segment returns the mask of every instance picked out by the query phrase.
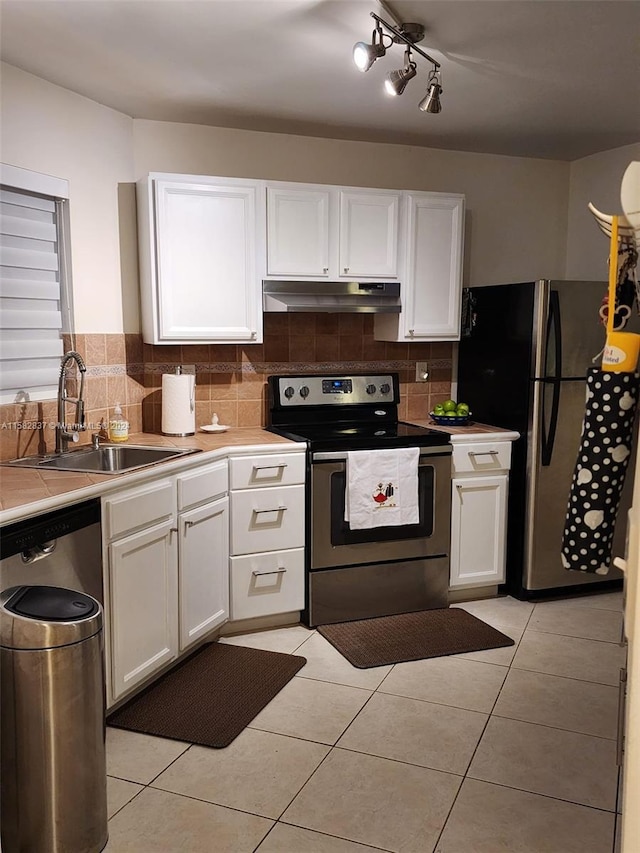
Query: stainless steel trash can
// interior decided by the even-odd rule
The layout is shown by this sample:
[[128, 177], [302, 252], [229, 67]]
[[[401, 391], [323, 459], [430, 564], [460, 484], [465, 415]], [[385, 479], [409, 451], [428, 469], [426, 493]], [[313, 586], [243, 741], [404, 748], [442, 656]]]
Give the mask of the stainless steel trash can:
[[106, 788], [104, 666], [103, 660], [102, 607], [93, 597], [75, 591], [48, 586], [18, 586], [0, 593], [0, 752], [1, 844], [3, 853], [97, 853], [105, 848], [108, 839]]

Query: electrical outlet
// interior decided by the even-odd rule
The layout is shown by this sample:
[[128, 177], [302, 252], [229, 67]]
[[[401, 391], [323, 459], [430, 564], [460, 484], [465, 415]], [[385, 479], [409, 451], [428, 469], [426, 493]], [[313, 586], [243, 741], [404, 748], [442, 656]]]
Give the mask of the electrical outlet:
[[427, 382], [429, 378], [428, 362], [424, 361], [416, 361], [416, 371], [415, 382]]

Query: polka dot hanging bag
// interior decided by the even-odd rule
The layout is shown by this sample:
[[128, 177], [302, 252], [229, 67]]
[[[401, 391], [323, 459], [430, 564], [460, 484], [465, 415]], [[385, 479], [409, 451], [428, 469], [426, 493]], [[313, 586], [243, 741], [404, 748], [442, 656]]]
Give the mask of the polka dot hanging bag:
[[[613, 310], [609, 310], [607, 337], [602, 369], [592, 368], [587, 372], [587, 396], [579, 450], [570, 491], [561, 551], [562, 564], [566, 569], [608, 575], [617, 515], [634, 437], [634, 422], [640, 387], [640, 377], [635, 372], [637, 357], [637, 341], [629, 341], [640, 336], [625, 333], [624, 350], [620, 358], [614, 351], [614, 344], [620, 344], [620, 340], [613, 337]], [[617, 218], [613, 216], [609, 276], [609, 306], [615, 307], [618, 250]], [[634, 348], [636, 354], [628, 355]]]

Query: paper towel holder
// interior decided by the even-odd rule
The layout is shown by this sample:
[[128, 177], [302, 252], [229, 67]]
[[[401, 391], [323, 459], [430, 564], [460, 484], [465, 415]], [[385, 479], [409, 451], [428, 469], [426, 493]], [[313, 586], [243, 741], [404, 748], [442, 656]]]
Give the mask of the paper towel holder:
[[[182, 365], [177, 365], [173, 374], [163, 374], [162, 389], [162, 425], [161, 430], [162, 434], [177, 437], [195, 435], [195, 366], [190, 370], [185, 371]], [[182, 392], [181, 404], [188, 406], [188, 415], [184, 408], [182, 414], [176, 421], [175, 412], [168, 414], [165, 408], [169, 386], [165, 384], [165, 378], [169, 382], [176, 376], [192, 378], [188, 390], [188, 400], [184, 395], [184, 388]]]

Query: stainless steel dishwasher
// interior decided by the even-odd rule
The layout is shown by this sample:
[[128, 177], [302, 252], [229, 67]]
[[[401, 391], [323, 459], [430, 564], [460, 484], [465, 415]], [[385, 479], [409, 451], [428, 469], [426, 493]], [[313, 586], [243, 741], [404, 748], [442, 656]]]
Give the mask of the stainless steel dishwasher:
[[100, 514], [100, 500], [94, 499], [42, 515], [4, 526], [0, 531], [0, 591], [16, 586], [27, 585], [43, 585], [61, 587], [86, 593], [103, 603], [102, 560]]

